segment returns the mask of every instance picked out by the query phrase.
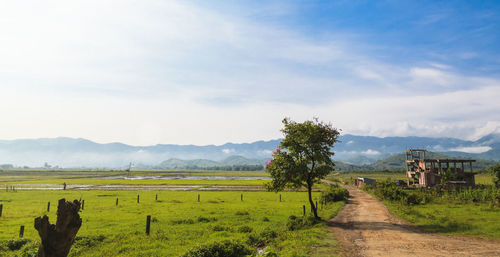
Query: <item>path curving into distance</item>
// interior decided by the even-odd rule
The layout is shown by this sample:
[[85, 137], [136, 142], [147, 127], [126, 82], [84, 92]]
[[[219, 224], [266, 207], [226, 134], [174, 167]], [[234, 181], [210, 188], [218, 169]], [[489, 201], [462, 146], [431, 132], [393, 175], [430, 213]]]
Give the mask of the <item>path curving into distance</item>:
[[413, 256], [500, 256], [500, 240], [475, 238], [460, 236], [450, 236], [424, 232], [411, 225], [389, 213], [385, 205], [376, 198], [361, 190], [347, 186], [350, 194], [349, 201], [338, 215], [329, 221], [329, 229], [335, 233], [337, 240], [342, 246], [342, 256]]

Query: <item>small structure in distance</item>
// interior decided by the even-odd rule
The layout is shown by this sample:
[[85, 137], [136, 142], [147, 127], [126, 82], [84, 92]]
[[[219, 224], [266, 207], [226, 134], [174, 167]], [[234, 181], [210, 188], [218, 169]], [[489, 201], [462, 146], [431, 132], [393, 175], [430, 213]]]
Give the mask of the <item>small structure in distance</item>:
[[377, 180], [368, 178], [362, 177], [358, 177], [358, 178], [354, 180], [354, 185], [358, 187], [360, 187], [365, 185], [369, 185], [376, 186], [376, 181]]
[[[441, 184], [441, 179], [447, 172], [451, 171], [453, 179], [446, 182], [450, 184], [466, 186], [474, 186], [475, 182], [474, 173], [472, 168], [472, 164], [476, 160], [468, 159], [426, 159], [426, 150], [420, 149], [408, 149], [406, 152], [406, 156], [407, 178], [408, 186], [419, 187], [430, 187]], [[470, 172], [465, 172], [466, 164], [468, 164]]]

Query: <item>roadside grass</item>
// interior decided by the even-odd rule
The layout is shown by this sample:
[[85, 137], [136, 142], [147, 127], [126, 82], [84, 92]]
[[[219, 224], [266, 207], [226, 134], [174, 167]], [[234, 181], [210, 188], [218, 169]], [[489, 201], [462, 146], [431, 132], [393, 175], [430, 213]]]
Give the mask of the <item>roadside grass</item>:
[[[498, 200], [498, 189], [495, 189], [491, 186], [493, 177], [489, 174], [478, 174], [475, 181], [481, 186], [474, 188], [465, 188], [447, 191], [444, 189], [403, 189], [396, 186], [389, 180], [384, 179], [378, 180], [376, 188], [369, 186], [363, 188], [364, 190], [382, 200], [390, 212], [397, 216], [422, 229], [431, 232], [457, 235], [472, 236], [490, 238], [500, 238], [500, 208]], [[365, 177], [370, 177], [368, 173]]]
[[[335, 172], [329, 175], [326, 179], [333, 180], [338, 180], [341, 182], [345, 182], [349, 183], [358, 177], [364, 177], [371, 178], [377, 180], [384, 180], [388, 179], [395, 180], [401, 180], [406, 181], [406, 171], [396, 172], [373, 171], [367, 172], [358, 172], [354, 171], [350, 172], [345, 172], [341, 171], [339, 172]], [[486, 173], [481, 173], [475, 175], [476, 184], [481, 185], [479, 184], [486, 185], [492, 185], [494, 177], [492, 174]]]
[[[0, 256], [21, 256], [35, 252], [39, 238], [33, 226], [34, 218], [46, 214], [52, 223], [56, 221], [57, 200], [63, 198], [70, 200], [79, 199], [85, 200], [84, 210], [80, 212], [83, 222], [69, 256], [179, 256], [195, 246], [228, 239], [242, 242], [254, 249], [263, 248], [267, 251], [277, 253], [281, 256], [315, 256], [311, 254], [328, 252], [334, 242], [327, 229], [326, 221], [310, 227], [294, 231], [285, 230], [289, 215], [302, 216], [302, 205], [309, 211], [306, 192], [282, 192], [282, 202], [279, 201], [279, 193], [231, 191], [227, 192], [181, 191], [67, 191], [22, 191], [12, 192], [0, 191], [0, 204], [3, 204], [3, 213], [0, 219]], [[325, 219], [337, 213], [344, 206], [343, 201], [324, 206], [318, 213]], [[11, 250], [6, 246], [10, 240], [17, 240], [21, 224], [25, 226], [24, 238], [30, 241], [16, 250]], [[152, 215], [151, 232], [149, 236], [145, 235], [146, 215]], [[314, 192], [314, 198], [319, 199], [320, 192]], [[50, 200], [51, 210], [47, 213], [47, 204]], [[276, 235], [276, 238], [267, 238], [269, 234]], [[137, 194], [141, 197], [137, 204]], [[116, 198], [120, 199], [116, 207]], [[201, 202], [197, 201], [199, 193]], [[158, 194], [158, 201], [154, 200]], [[240, 198], [243, 193], [243, 202]]]
[[500, 238], [500, 208], [483, 203], [478, 203], [459, 201], [448, 201], [440, 199], [423, 205], [404, 205], [397, 202], [384, 201], [390, 212], [414, 225], [427, 231], [448, 234], [473, 236], [489, 238]]

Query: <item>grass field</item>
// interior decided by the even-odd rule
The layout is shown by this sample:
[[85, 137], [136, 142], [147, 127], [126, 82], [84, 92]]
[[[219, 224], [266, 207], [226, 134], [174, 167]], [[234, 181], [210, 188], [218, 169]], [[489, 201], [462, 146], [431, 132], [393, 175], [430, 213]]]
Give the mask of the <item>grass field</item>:
[[396, 202], [384, 201], [390, 212], [403, 219], [427, 231], [448, 234], [462, 235], [492, 238], [500, 238], [500, 208], [490, 206], [484, 203], [477, 203], [454, 201], [437, 200], [433, 202], [423, 205], [416, 205], [410, 206], [401, 204]]
[[[276, 252], [283, 256], [329, 256], [332, 252], [333, 236], [328, 234], [325, 223], [310, 228], [296, 231], [285, 230], [287, 219], [290, 215], [302, 216], [302, 205], [307, 205], [305, 192], [281, 192], [283, 202], [279, 202], [279, 194], [268, 192], [206, 192], [190, 191], [186, 192], [166, 191], [159, 192], [149, 191], [70, 191], [36, 191], [0, 192], [0, 202], [3, 206], [3, 215], [0, 219], [0, 240], [4, 241], [18, 237], [20, 225], [25, 225], [25, 238], [35, 241], [40, 240], [33, 226], [34, 218], [45, 214], [49, 216], [51, 223], [56, 221], [57, 199], [85, 199], [85, 208], [81, 213], [83, 224], [77, 236], [84, 238], [76, 241], [70, 255], [75, 256], [178, 256], [196, 245], [229, 239], [247, 242], [251, 234], [258, 238], [263, 231], [275, 231], [279, 236], [269, 242], [267, 250]], [[16, 252], [0, 246], [0, 256], [11, 256], [35, 249], [37, 242], [28, 244]], [[333, 215], [343, 206], [342, 201], [328, 206], [320, 211], [320, 215], [327, 218]], [[145, 236], [145, 223], [147, 214], [152, 216], [151, 235]], [[48, 201], [52, 202], [50, 212], [46, 212]], [[196, 201], [199, 193], [202, 201]], [[117, 197], [120, 204], [115, 205]], [[320, 194], [315, 192], [315, 199]], [[137, 195], [141, 196], [138, 204]], [[158, 193], [158, 201], [154, 200]], [[243, 202], [240, 198], [243, 193]]]

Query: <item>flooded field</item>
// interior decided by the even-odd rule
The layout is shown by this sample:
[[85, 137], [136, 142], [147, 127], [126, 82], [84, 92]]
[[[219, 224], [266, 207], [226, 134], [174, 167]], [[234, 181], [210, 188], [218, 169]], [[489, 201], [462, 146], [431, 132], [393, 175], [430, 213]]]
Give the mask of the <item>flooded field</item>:
[[159, 176], [118, 176], [96, 177], [93, 178], [97, 179], [114, 179], [137, 180], [149, 180], [153, 179], [162, 180], [245, 180], [270, 180], [270, 177], [258, 176], [202, 176], [180, 175], [163, 175]]

